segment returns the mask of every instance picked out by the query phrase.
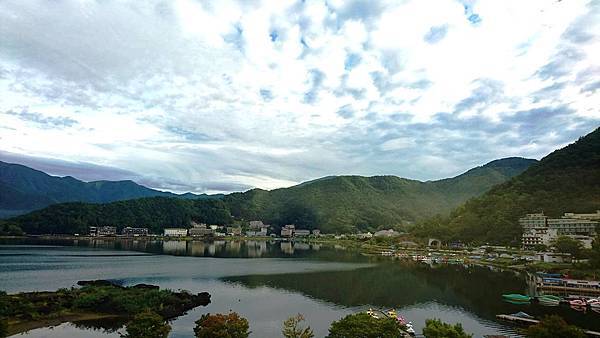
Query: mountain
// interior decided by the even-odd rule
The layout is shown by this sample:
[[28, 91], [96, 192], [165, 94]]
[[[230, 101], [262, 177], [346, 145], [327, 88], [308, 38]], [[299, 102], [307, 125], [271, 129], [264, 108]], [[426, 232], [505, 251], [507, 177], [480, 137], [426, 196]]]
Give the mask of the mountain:
[[224, 196], [221, 200], [192, 200], [156, 197], [101, 204], [72, 203], [58, 204], [11, 219], [6, 222], [19, 226], [28, 233], [67, 233], [84, 232], [87, 226], [100, 225], [115, 225], [121, 227], [129, 225], [148, 226], [155, 232], [160, 232], [164, 227], [188, 225], [190, 220], [207, 223], [228, 224], [235, 218], [242, 220], [259, 219], [277, 226], [289, 223], [308, 229], [318, 228], [325, 232], [347, 232], [359, 230], [369, 230], [406, 224], [437, 214], [446, 214], [469, 198], [478, 195], [524, 170], [537, 161], [521, 158], [509, 158], [491, 162], [450, 179], [424, 182], [391, 176], [364, 177], [360, 176], [332, 176], [303, 183], [296, 186], [269, 191], [255, 189], [242, 193], [235, 193]]
[[510, 180], [493, 188], [481, 196], [472, 199], [451, 213], [448, 219], [434, 218], [420, 224], [416, 231], [424, 235], [436, 235], [450, 239], [458, 239], [466, 241], [488, 242], [506, 244], [515, 244], [520, 243], [521, 229], [518, 224], [518, 219], [527, 213], [542, 212], [555, 218], [567, 212], [594, 212], [600, 209], [600, 127], [574, 143], [555, 151]]
[[360, 176], [330, 176], [291, 187], [269, 191], [255, 189], [242, 193], [234, 193], [223, 197], [234, 217], [246, 219], [262, 219], [277, 225], [291, 223], [308, 228], [318, 227], [325, 232], [349, 232], [358, 230], [373, 230], [378, 228], [411, 223], [418, 220], [438, 214], [446, 214], [470, 198], [481, 194], [495, 185], [504, 182], [538, 161], [524, 158], [508, 158], [494, 161], [455, 177], [441, 180], [424, 182], [391, 176], [364, 177]]
[[[115, 201], [155, 196], [185, 198], [214, 198], [208, 195], [196, 195], [188, 193], [180, 195], [151, 189], [140, 185], [130, 180], [120, 181], [104, 181], [84, 182], [69, 176], [65, 177], [51, 176], [45, 173], [22, 165], [0, 162], [0, 217], [12, 216], [43, 208], [52, 204], [66, 202], [106, 203]], [[219, 198], [223, 196], [214, 196]]]

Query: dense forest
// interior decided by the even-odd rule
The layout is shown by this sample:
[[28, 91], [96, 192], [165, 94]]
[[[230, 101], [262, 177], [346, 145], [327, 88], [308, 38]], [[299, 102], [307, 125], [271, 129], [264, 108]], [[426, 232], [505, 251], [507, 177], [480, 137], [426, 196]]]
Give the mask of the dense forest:
[[114, 202], [106, 204], [76, 203], [68, 203], [58, 204], [4, 221], [4, 228], [17, 226], [29, 234], [61, 234], [88, 233], [88, 226], [100, 226], [107, 225], [116, 226], [119, 231], [125, 226], [140, 227], [147, 227], [152, 233], [161, 233], [165, 227], [188, 227], [191, 221], [222, 225], [231, 224], [232, 218], [226, 205], [221, 200], [213, 199], [192, 200], [160, 197], [154, 197]]
[[57, 204], [6, 221], [0, 232], [15, 232], [15, 224], [29, 234], [50, 233], [85, 233], [88, 226], [105, 225], [149, 227], [155, 233], [161, 232], [164, 227], [188, 226], [191, 219], [205, 223], [226, 224], [232, 221], [232, 216], [239, 220], [260, 219], [277, 227], [290, 223], [309, 229], [318, 228], [327, 233], [355, 232], [394, 227], [406, 227], [415, 221], [438, 214], [446, 214], [469, 198], [479, 195], [498, 184], [523, 171], [537, 161], [521, 158], [510, 158], [494, 161], [453, 178], [424, 182], [391, 176], [362, 177], [358, 176], [334, 176], [304, 183], [293, 187], [268, 191], [255, 189], [242, 193], [234, 193], [217, 200], [193, 200], [158, 197], [121, 201], [106, 204], [72, 203]]
[[566, 212], [593, 212], [600, 209], [600, 127], [571, 145], [551, 153], [519, 175], [504, 183], [493, 188], [482, 196], [471, 199], [451, 213], [448, 217], [435, 217], [420, 223], [415, 229], [415, 233], [421, 236], [433, 236], [448, 240], [453, 239], [468, 241], [515, 244], [520, 242], [521, 230], [518, 224], [518, 219], [527, 213], [542, 212], [550, 216], [557, 217]]

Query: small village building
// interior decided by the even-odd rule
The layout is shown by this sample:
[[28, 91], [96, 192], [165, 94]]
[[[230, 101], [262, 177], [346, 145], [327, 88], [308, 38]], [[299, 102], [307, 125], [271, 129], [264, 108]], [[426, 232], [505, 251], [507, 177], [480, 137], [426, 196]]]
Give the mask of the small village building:
[[187, 236], [188, 232], [188, 230], [184, 228], [165, 228], [164, 231], [164, 236], [171, 237], [183, 237]]
[[133, 237], [142, 236], [147, 236], [149, 233], [148, 228], [134, 227], [126, 227], [122, 229], [122, 235], [127, 236]]
[[392, 229], [388, 229], [386, 230], [382, 230], [375, 232], [373, 236], [376, 237], [396, 237], [400, 235], [400, 233]]
[[196, 237], [210, 237], [214, 235], [215, 234], [215, 230], [210, 228], [204, 227], [195, 227], [188, 230], [188, 232], [189, 236]]
[[116, 236], [116, 227], [112, 226], [101, 226], [97, 227], [93, 226], [89, 228], [90, 236], [97, 237], [112, 236]]
[[366, 232], [368, 233], [358, 233], [356, 236], [356, 238], [361, 239], [369, 239], [373, 237], [373, 234], [370, 232]]
[[289, 225], [286, 225], [282, 228], [280, 233], [281, 235], [281, 237], [290, 237], [294, 236], [295, 230], [295, 225], [287, 224]]
[[321, 232], [320, 229], [313, 229], [312, 231], [312, 235], [316, 236], [320, 236]]
[[227, 234], [231, 236], [241, 236], [242, 232], [242, 228], [240, 227], [227, 227], [226, 230]]
[[539, 259], [540, 261], [548, 263], [570, 263], [572, 262], [572, 258], [570, 254], [566, 253], [542, 252], [544, 253], [538, 253]]
[[310, 235], [311, 233], [311, 231], [306, 229], [296, 229], [294, 233], [294, 236], [297, 237], [305, 237]]

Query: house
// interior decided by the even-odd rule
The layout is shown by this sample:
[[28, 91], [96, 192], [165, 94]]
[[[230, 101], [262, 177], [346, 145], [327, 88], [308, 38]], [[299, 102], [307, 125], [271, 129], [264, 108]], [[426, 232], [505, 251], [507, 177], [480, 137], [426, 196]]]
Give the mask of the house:
[[190, 236], [197, 237], [201, 237], [212, 236], [215, 234], [215, 230], [210, 228], [204, 227], [195, 227], [190, 229], [189, 229], [188, 233]]
[[291, 237], [294, 235], [295, 231], [295, 225], [293, 225], [287, 224], [289, 225], [285, 225], [281, 230], [281, 237]]
[[397, 231], [390, 229], [386, 230], [382, 230], [375, 232], [376, 233], [372, 236], [379, 237], [396, 237], [400, 235]]
[[572, 258], [570, 254], [566, 253], [541, 252], [543, 253], [538, 253], [538, 254], [540, 261], [550, 263], [570, 263], [572, 262]]
[[306, 229], [296, 229], [294, 233], [294, 236], [297, 237], [305, 237], [310, 235], [311, 233], [311, 231]]
[[90, 236], [96, 237], [109, 236], [115, 236], [116, 234], [116, 227], [112, 226], [101, 226], [97, 227], [91, 226], [93, 227], [89, 227]]
[[164, 236], [169, 237], [183, 237], [187, 236], [188, 232], [188, 230], [184, 228], [165, 228], [164, 231]]
[[146, 236], [150, 233], [149, 232], [147, 228], [133, 227], [126, 227], [122, 229], [122, 235], [127, 236], [131, 236], [135, 237], [140, 236]]
[[226, 230], [227, 234], [231, 236], [241, 236], [242, 232], [242, 228], [240, 227], [227, 227]]
[[249, 224], [249, 228], [252, 229], [259, 229], [265, 226], [262, 221], [258, 221], [254, 220], [256, 221], [250, 221]]
[[321, 232], [319, 229], [313, 229], [312, 231], [312, 235], [316, 236], [320, 236]]
[[369, 239], [373, 237], [373, 234], [369, 232], [365, 233], [359, 233], [355, 236], [359, 239]]

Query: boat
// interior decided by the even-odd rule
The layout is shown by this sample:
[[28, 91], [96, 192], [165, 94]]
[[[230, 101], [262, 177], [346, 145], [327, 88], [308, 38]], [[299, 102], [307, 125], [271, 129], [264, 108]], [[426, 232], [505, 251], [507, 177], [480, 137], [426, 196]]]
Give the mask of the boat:
[[519, 294], [503, 294], [502, 297], [507, 300], [514, 302], [525, 303], [530, 301], [531, 299], [531, 297], [525, 295]]
[[559, 305], [562, 299], [562, 298], [557, 296], [551, 295], [541, 295], [543, 296], [538, 296], [537, 299], [538, 300], [540, 304], [550, 306], [555, 306]]
[[407, 322], [409, 323], [404, 324], [406, 328], [405, 327], [405, 331], [411, 335], [411, 336], [415, 336], [416, 333], [412, 324], [412, 322]]
[[592, 309], [596, 309], [600, 310], [600, 302], [598, 302], [596, 303], [590, 304], [590, 306]]
[[509, 315], [512, 316], [520, 318], [530, 319], [534, 319], [536, 318], [524, 312], [520, 311], [519, 312]]
[[587, 299], [586, 302], [587, 305], [591, 306], [595, 304], [600, 304], [600, 299], [594, 298], [589, 298], [591, 299]]
[[569, 303], [572, 306], [579, 307], [586, 306], [587, 304], [585, 300], [579, 299], [576, 299], [569, 301]]

